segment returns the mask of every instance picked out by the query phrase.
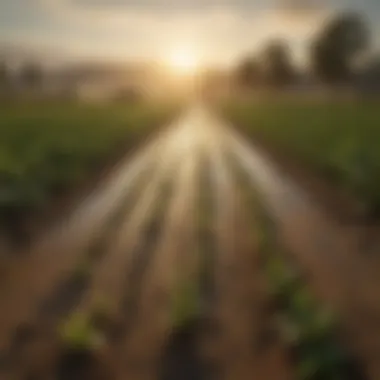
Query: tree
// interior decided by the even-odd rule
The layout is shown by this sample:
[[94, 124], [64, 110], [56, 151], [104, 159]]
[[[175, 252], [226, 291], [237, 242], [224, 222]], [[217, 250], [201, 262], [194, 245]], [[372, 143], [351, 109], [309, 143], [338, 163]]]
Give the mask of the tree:
[[273, 40], [268, 43], [264, 50], [263, 58], [265, 79], [268, 84], [277, 87], [282, 87], [290, 84], [293, 80], [295, 76], [295, 70], [291, 59], [290, 50], [285, 42], [281, 40]]
[[238, 65], [235, 70], [235, 79], [238, 85], [247, 88], [251, 88], [259, 84], [261, 80], [261, 69], [259, 63], [253, 58], [249, 57], [243, 59]]
[[24, 66], [21, 70], [20, 74], [20, 78], [23, 85], [28, 88], [33, 89], [40, 87], [43, 78], [43, 74], [42, 70], [40, 66], [34, 63], [28, 63], [24, 65]]
[[7, 64], [3, 61], [1, 62], [0, 63], [0, 90], [6, 89], [8, 87], [10, 78], [9, 77], [9, 72]]
[[376, 55], [369, 60], [362, 70], [358, 76], [358, 80], [356, 81], [358, 89], [367, 94], [380, 94], [380, 55]]
[[322, 81], [329, 84], [339, 84], [348, 83], [352, 77], [353, 69], [353, 64], [358, 55], [363, 52], [368, 48], [370, 40], [370, 34], [365, 21], [358, 13], [345, 13], [337, 16], [325, 26], [312, 45], [311, 54], [311, 62], [314, 73]]

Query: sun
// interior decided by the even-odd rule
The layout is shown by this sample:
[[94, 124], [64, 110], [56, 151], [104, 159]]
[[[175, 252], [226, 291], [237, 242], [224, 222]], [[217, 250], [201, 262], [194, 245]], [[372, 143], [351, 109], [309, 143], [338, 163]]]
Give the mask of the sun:
[[174, 71], [181, 74], [190, 74], [194, 73], [197, 69], [199, 64], [198, 60], [195, 54], [188, 50], [183, 49], [179, 49], [174, 51], [168, 56], [167, 61], [168, 66]]

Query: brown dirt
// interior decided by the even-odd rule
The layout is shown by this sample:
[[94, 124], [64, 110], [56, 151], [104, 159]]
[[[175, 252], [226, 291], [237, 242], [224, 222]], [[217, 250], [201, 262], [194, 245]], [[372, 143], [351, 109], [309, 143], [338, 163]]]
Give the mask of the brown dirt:
[[217, 359], [221, 367], [219, 372], [223, 374], [221, 378], [226, 380], [267, 379], [289, 380], [293, 378], [287, 351], [275, 330], [272, 311], [269, 306], [271, 301], [267, 292], [267, 285], [260, 262], [260, 254], [257, 237], [254, 233], [254, 228], [249, 221], [245, 205], [240, 193], [236, 191], [236, 186], [232, 185], [225, 196], [225, 212], [218, 231], [219, 243], [218, 261], [216, 265], [216, 285], [218, 297], [215, 313], [216, 321], [221, 327], [222, 332], [219, 339], [216, 343], [217, 351]]

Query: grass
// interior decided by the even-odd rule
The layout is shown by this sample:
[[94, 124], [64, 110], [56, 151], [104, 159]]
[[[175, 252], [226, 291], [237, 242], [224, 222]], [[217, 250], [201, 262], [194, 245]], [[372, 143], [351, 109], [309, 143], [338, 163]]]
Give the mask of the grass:
[[375, 101], [359, 101], [355, 102], [339, 101], [329, 101], [275, 100], [259, 102], [249, 101], [232, 101], [224, 106], [223, 111], [234, 123], [242, 128], [248, 136], [257, 136], [306, 164], [312, 169], [320, 173], [331, 182], [346, 190], [360, 201], [367, 213], [380, 214], [380, 151], [379, 147], [380, 131], [380, 111], [379, 104]]
[[44, 204], [54, 194], [59, 193], [80, 181], [101, 165], [104, 160], [122, 148], [126, 151], [133, 148], [150, 132], [174, 112], [174, 106], [151, 104], [118, 104], [88, 105], [76, 103], [49, 103], [0, 105], [0, 214], [7, 219], [14, 218], [15, 214], [33, 210]]

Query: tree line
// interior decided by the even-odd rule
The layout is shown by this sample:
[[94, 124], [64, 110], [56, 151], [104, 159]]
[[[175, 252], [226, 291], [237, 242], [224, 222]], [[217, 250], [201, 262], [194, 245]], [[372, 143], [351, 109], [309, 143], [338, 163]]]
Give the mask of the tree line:
[[[325, 24], [312, 40], [306, 53], [308, 63], [303, 72], [294, 63], [291, 47], [286, 41], [278, 39], [267, 42], [259, 54], [246, 57], [239, 62], [234, 71], [234, 78], [239, 85], [250, 88], [262, 85], [279, 88], [293, 84], [301, 75], [305, 75], [316, 82], [330, 86], [337, 86], [353, 84], [359, 72], [360, 59], [370, 52], [371, 44], [371, 32], [365, 19], [362, 15], [352, 12], [347, 12], [336, 15]], [[377, 62], [366, 62], [367, 68], [374, 66], [380, 67]], [[380, 70], [373, 70], [373, 73], [380, 73]]]
[[33, 89], [39, 87], [43, 81], [43, 76], [44, 76], [42, 67], [39, 64], [32, 62], [25, 63], [23, 66], [18, 69], [16, 75], [12, 71], [10, 67], [5, 60], [0, 60], [0, 90], [7, 91], [12, 89], [14, 77], [16, 76], [19, 83], [20, 83], [27, 88]]

